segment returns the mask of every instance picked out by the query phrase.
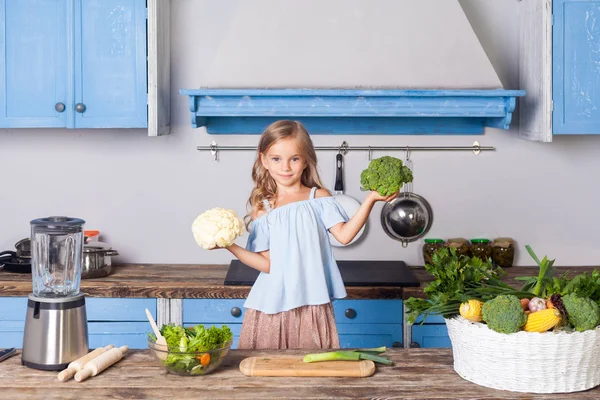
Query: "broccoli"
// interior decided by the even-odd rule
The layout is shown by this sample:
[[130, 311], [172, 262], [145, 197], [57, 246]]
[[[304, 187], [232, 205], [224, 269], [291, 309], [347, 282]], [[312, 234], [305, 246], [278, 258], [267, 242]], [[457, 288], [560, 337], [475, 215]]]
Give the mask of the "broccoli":
[[580, 297], [572, 293], [562, 297], [562, 301], [568, 315], [568, 321], [574, 328], [576, 330], [580, 332], [596, 328], [600, 323], [600, 306], [588, 297]]
[[403, 165], [402, 160], [389, 156], [385, 156], [371, 161], [367, 169], [362, 171], [360, 181], [362, 187], [367, 190], [374, 190], [383, 196], [388, 196], [398, 192], [404, 183], [413, 182], [413, 176], [411, 170], [407, 167]]
[[483, 319], [487, 324], [489, 328], [497, 332], [504, 333], [511, 333], [518, 332], [525, 324], [527, 320], [527, 316], [523, 309], [519, 298], [513, 295], [499, 295], [493, 299], [485, 302], [482, 309]]

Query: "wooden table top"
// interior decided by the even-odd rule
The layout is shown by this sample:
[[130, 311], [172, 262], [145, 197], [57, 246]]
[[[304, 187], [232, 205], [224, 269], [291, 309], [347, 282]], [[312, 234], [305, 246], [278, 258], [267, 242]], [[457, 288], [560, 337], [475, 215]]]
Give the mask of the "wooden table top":
[[[174, 264], [124, 264], [114, 266], [110, 275], [102, 278], [81, 280], [81, 292], [91, 297], [104, 297], [123, 298], [127, 297], [164, 298], [201, 298], [224, 299], [242, 299], [247, 297], [251, 286], [225, 286], [224, 282], [229, 265], [220, 265], [198, 264], [194, 265]], [[28, 296], [32, 291], [31, 275], [7, 272], [0, 270], [0, 296]], [[402, 299], [402, 287], [346, 287], [349, 299]]]
[[239, 370], [239, 363], [247, 356], [273, 357], [277, 355], [303, 354], [307, 351], [252, 351], [232, 350], [220, 368], [211, 374], [203, 376], [179, 376], [167, 374], [163, 367], [151, 356], [148, 350], [132, 351], [122, 360], [96, 376], [79, 383], [74, 380], [59, 383], [56, 372], [32, 370], [20, 365], [20, 354], [0, 363], [0, 398], [13, 400], [30, 399], [183, 399], [266, 399], [270, 398], [303, 399], [401, 398], [406, 399], [541, 399], [597, 400], [600, 396], [600, 387], [583, 392], [550, 395], [517, 393], [486, 388], [464, 380], [454, 372], [452, 365], [452, 354], [450, 349], [389, 349], [385, 355], [394, 361], [394, 366], [378, 366], [374, 376], [363, 378], [291, 377], [246, 377]]
[[[250, 290], [251, 286], [227, 286], [223, 285], [229, 265], [191, 264], [125, 264], [114, 266], [110, 275], [103, 278], [81, 280], [81, 291], [88, 296], [122, 298], [128, 297], [157, 298], [194, 298], [237, 299], [246, 298]], [[421, 283], [420, 287], [399, 287], [347, 286], [348, 299], [404, 299], [423, 296], [423, 288], [432, 278], [423, 267], [409, 267]], [[31, 293], [31, 275], [7, 272], [0, 269], [0, 296], [26, 296]], [[520, 286], [513, 277], [537, 275], [538, 267], [514, 267], [507, 270], [507, 282]], [[577, 273], [590, 270], [594, 267], [558, 267], [558, 275], [567, 270]]]

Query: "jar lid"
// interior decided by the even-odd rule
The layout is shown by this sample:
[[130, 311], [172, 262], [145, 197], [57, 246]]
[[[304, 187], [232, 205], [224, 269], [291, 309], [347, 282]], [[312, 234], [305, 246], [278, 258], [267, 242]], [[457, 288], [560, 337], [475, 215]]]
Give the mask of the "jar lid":
[[515, 243], [513, 239], [507, 237], [503, 237], [494, 239], [492, 245], [494, 246], [503, 247], [507, 247], [514, 244]]
[[427, 243], [442, 243], [444, 242], [443, 239], [435, 238], [427, 238], [429, 239], [424, 239], [424, 242]]
[[479, 238], [474, 238], [476, 239], [471, 239], [471, 243], [475, 244], [476, 243], [489, 243], [490, 241], [489, 239]]

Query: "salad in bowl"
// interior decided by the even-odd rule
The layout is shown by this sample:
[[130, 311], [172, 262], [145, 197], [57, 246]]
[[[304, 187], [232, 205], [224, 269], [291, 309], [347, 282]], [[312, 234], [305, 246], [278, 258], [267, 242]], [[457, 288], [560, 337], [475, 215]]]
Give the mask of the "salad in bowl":
[[221, 328], [214, 326], [206, 328], [201, 324], [191, 327], [185, 327], [171, 324], [163, 325], [159, 332], [165, 337], [167, 345], [156, 344], [156, 336], [152, 333], [148, 333], [148, 345], [155, 358], [164, 366], [169, 373], [181, 375], [204, 375], [213, 371], [221, 365], [233, 342], [233, 335], [229, 327], [223, 324]]

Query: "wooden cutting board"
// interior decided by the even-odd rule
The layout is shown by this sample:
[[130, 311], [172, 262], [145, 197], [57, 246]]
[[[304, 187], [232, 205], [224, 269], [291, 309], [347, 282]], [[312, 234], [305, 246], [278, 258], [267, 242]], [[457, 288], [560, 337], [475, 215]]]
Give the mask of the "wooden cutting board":
[[375, 371], [375, 364], [371, 360], [349, 361], [328, 361], [322, 362], [306, 363], [302, 360], [303, 356], [281, 356], [277, 357], [253, 357], [245, 358], [240, 364], [240, 371], [247, 376], [291, 377], [367, 377], [373, 375]]

